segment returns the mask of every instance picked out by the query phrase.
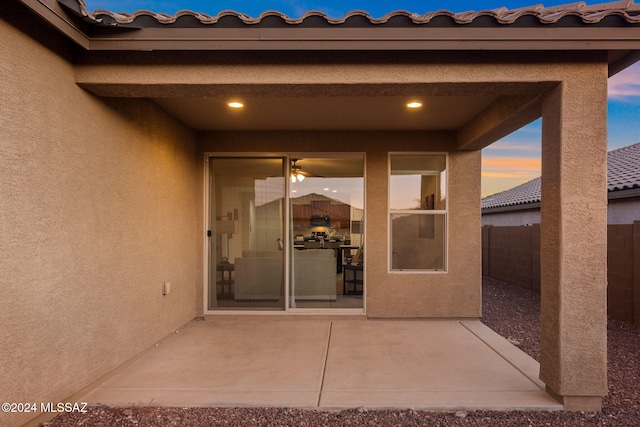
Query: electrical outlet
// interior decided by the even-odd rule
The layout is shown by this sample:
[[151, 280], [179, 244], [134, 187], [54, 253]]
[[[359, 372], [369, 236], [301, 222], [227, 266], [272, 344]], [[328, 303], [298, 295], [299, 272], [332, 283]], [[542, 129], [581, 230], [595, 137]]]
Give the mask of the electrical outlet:
[[162, 290], [162, 294], [164, 295], [168, 295], [170, 292], [171, 286], [170, 282], [165, 282], [163, 285]]

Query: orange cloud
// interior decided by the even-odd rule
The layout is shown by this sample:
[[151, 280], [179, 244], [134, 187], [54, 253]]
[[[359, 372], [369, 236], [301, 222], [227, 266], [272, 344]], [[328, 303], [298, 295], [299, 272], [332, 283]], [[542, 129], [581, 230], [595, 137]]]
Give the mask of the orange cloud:
[[531, 180], [541, 175], [541, 160], [537, 158], [501, 157], [491, 157], [483, 156], [482, 163], [482, 197], [504, 191]]
[[535, 171], [541, 171], [541, 159], [508, 157], [491, 157], [482, 159], [482, 169], [496, 169], [514, 171], [520, 170]]
[[482, 177], [484, 178], [505, 179], [503, 178], [510, 179], [522, 179], [529, 180], [540, 176], [539, 172], [534, 171], [528, 172], [506, 171], [504, 172], [482, 172]]

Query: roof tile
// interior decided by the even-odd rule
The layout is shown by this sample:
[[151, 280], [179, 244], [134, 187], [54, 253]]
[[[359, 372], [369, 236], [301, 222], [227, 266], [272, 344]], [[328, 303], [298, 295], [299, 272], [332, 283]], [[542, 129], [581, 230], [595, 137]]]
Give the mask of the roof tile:
[[482, 199], [482, 209], [494, 208], [526, 204], [540, 202], [540, 193], [541, 195], [540, 185], [541, 181], [539, 177], [508, 190], [488, 196]]
[[614, 191], [635, 188], [640, 188], [640, 143], [639, 143], [609, 152], [608, 161], [608, 191]]
[[216, 25], [222, 18], [231, 16], [240, 20], [244, 25], [251, 26], [266, 24], [265, 19], [277, 17], [290, 26], [304, 25], [306, 20], [313, 17], [324, 19], [330, 25], [342, 25], [350, 18], [361, 17], [371, 25], [384, 25], [394, 18], [403, 17], [410, 19], [414, 25], [427, 25], [436, 18], [449, 17], [455, 24], [462, 25], [474, 24], [481, 17], [491, 17], [500, 25], [511, 25], [524, 16], [534, 16], [543, 24], [556, 24], [566, 17], [573, 16], [579, 18], [585, 24], [597, 24], [611, 16], [620, 17], [629, 24], [640, 24], [640, 5], [631, 0], [618, 1], [588, 6], [583, 2], [574, 3], [552, 7], [538, 5], [511, 10], [504, 8], [456, 13], [444, 10], [426, 13], [421, 15], [401, 10], [391, 12], [379, 18], [375, 18], [364, 11], [358, 10], [352, 11], [340, 18], [332, 18], [320, 11], [308, 11], [298, 18], [291, 18], [279, 11], [265, 11], [256, 18], [234, 11], [223, 11], [214, 16], [187, 10], [180, 11], [173, 15], [144, 10], [139, 10], [131, 14], [98, 9], [92, 13], [88, 11], [84, 0], [58, 0], [92, 22], [128, 26], [133, 25], [137, 18], [151, 17], [161, 24], [170, 25], [175, 23], [179, 17], [188, 16], [195, 18], [203, 25]]

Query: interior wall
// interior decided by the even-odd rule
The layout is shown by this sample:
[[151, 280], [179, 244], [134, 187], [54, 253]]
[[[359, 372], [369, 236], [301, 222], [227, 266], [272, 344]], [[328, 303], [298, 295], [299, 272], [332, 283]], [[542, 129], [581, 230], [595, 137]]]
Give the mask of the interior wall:
[[[480, 151], [460, 152], [456, 150], [454, 132], [342, 132], [316, 131], [312, 132], [275, 131], [271, 132], [206, 132], [198, 134], [201, 153], [305, 153], [325, 153], [358, 152], [365, 153], [365, 257], [366, 309], [368, 317], [480, 317], [481, 311]], [[448, 228], [448, 273], [390, 273], [388, 261], [388, 152], [448, 152], [448, 201], [449, 205]]]
[[[1, 238], [0, 275], [0, 379], [0, 394], [6, 402], [61, 402], [196, 316], [196, 283], [202, 283], [202, 245], [199, 232], [201, 205], [197, 191], [199, 176], [194, 134], [151, 103], [143, 100], [100, 100], [76, 86], [73, 66], [69, 63], [0, 18], [0, 164], [0, 234]], [[37, 414], [0, 414], [0, 425], [20, 425]], [[163, 282], [171, 282], [170, 294], [162, 296]]]

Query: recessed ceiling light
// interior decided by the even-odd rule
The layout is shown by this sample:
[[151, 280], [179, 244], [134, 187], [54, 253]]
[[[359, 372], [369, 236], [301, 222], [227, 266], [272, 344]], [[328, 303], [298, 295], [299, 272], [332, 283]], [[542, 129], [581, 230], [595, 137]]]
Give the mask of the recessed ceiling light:
[[240, 102], [237, 101], [233, 101], [228, 103], [228, 106], [235, 109], [239, 109], [244, 107], [244, 104]]
[[405, 105], [409, 108], [414, 109], [422, 107], [422, 102], [417, 101], [413, 101], [408, 103]]

